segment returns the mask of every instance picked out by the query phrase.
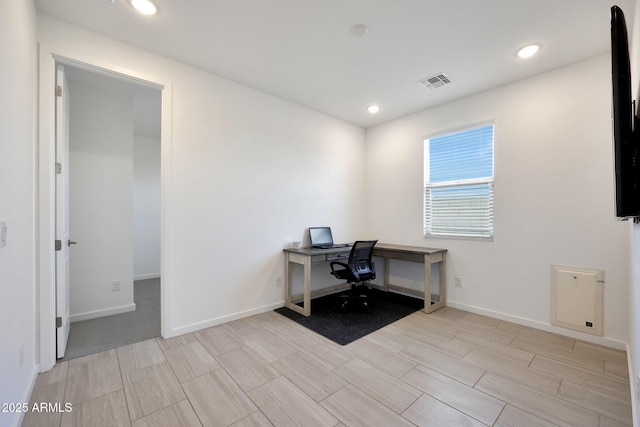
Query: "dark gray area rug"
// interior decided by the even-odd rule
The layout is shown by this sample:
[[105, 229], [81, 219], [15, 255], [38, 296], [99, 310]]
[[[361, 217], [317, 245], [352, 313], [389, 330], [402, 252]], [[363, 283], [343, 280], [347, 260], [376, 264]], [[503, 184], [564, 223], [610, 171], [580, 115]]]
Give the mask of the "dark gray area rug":
[[398, 320], [414, 312], [424, 308], [424, 300], [394, 293], [371, 289], [367, 292], [373, 308], [370, 313], [356, 311], [344, 313], [338, 309], [339, 303], [339, 293], [311, 300], [311, 315], [306, 317], [285, 307], [274, 310], [276, 312], [341, 345], [345, 345]]
[[160, 279], [137, 280], [134, 284], [134, 301], [136, 305], [135, 311], [72, 323], [65, 356], [62, 361], [68, 360], [142, 341], [160, 336]]

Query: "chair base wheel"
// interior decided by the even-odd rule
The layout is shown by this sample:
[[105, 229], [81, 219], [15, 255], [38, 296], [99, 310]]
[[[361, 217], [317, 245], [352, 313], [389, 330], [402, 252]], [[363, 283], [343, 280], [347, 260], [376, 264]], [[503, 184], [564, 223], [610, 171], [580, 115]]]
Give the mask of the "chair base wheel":
[[372, 307], [368, 299], [368, 296], [363, 294], [364, 295], [341, 295], [338, 310], [344, 313], [349, 312], [362, 312], [369, 313], [372, 311]]

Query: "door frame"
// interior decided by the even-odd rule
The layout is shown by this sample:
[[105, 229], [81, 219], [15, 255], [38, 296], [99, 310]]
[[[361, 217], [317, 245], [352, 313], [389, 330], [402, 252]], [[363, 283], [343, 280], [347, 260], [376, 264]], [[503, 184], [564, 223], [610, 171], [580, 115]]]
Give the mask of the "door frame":
[[39, 44], [38, 145], [36, 156], [37, 163], [36, 192], [35, 196], [37, 217], [36, 244], [36, 273], [37, 287], [36, 304], [37, 348], [39, 372], [50, 371], [56, 365], [56, 263], [54, 242], [55, 238], [55, 79], [56, 62], [67, 65], [154, 88], [161, 91], [162, 114], [161, 121], [161, 336], [169, 338], [170, 334], [170, 291], [171, 287], [170, 254], [170, 234], [168, 228], [170, 213], [172, 122], [172, 103], [173, 95], [172, 82], [105, 61], [94, 52], [66, 52], [60, 48], [53, 49], [43, 43]]
[[[62, 243], [55, 254], [56, 266], [56, 357], [64, 357], [67, 345], [70, 330], [69, 301], [69, 265], [70, 247], [71, 243], [69, 232], [69, 150], [69, 90], [67, 86], [66, 69], [63, 64], [56, 64], [56, 93], [61, 88], [60, 92], [56, 94], [56, 112], [55, 147], [56, 169], [58, 163], [64, 165], [63, 169], [56, 171], [55, 220], [55, 238]], [[57, 320], [61, 319], [60, 325]]]

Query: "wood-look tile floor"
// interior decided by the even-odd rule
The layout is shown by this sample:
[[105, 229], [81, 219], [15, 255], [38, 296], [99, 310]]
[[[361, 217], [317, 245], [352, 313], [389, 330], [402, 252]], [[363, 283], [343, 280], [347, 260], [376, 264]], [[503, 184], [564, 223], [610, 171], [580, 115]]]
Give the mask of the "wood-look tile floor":
[[30, 404], [43, 402], [71, 404], [72, 411], [26, 413], [23, 426], [87, 427], [92, 426], [174, 427], [185, 426], [469, 426], [632, 426], [631, 403], [626, 357], [624, 352], [446, 307], [430, 315], [419, 311], [347, 346], [340, 346], [275, 313], [265, 313], [171, 339], [158, 338], [57, 364], [52, 371], [39, 375]]

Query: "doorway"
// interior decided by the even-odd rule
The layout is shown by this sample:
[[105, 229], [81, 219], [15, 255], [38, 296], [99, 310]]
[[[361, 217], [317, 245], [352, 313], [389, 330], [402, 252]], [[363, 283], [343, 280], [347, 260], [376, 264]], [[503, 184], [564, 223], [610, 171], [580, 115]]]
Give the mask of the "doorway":
[[171, 270], [167, 260], [171, 259], [171, 231], [168, 226], [171, 201], [172, 128], [173, 116], [173, 92], [172, 83], [162, 71], [142, 61], [131, 67], [108, 61], [100, 51], [77, 49], [73, 46], [65, 47], [41, 44], [39, 51], [38, 133], [37, 166], [38, 173], [36, 198], [37, 202], [37, 264], [36, 268], [37, 292], [37, 316], [38, 363], [40, 372], [50, 371], [56, 365], [56, 268], [55, 199], [56, 171], [55, 140], [56, 64], [60, 63], [146, 86], [160, 91], [162, 108], [161, 121], [161, 166], [162, 170], [161, 227], [161, 337], [171, 337], [170, 300], [166, 297], [171, 294]]
[[69, 95], [68, 122], [68, 167], [69, 279], [68, 294], [70, 325], [68, 345], [63, 355], [58, 348], [57, 358], [71, 359], [159, 336], [161, 332], [160, 296], [161, 258], [161, 90], [137, 82], [82, 68], [58, 64], [64, 68]]

